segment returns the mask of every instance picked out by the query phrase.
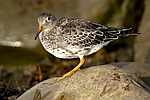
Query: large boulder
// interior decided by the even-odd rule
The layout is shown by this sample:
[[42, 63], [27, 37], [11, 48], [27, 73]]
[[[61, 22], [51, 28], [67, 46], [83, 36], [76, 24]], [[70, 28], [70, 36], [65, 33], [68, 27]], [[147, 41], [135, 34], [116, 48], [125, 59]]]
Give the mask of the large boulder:
[[149, 100], [150, 96], [150, 88], [142, 81], [129, 71], [122, 68], [117, 67], [114, 65], [100, 65], [102, 66], [97, 66], [88, 68], [78, 71], [70, 77], [65, 79], [58, 82], [57, 83], [57, 78], [52, 78], [44, 81], [38, 84], [26, 92], [17, 99], [18, 100], [36, 100], [40, 98], [40, 99], [49, 100]]

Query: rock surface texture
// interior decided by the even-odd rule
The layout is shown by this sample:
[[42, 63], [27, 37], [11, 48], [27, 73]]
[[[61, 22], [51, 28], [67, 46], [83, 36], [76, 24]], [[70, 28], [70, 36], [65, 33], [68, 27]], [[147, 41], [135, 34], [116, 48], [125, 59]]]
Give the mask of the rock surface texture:
[[44, 81], [38, 84], [26, 92], [17, 99], [18, 100], [37, 100], [41, 99], [48, 100], [149, 100], [150, 96], [150, 88], [142, 81], [129, 71], [122, 68], [120, 68], [114, 65], [100, 65], [102, 66], [97, 66], [88, 68], [78, 71], [70, 77], [58, 82], [57, 83], [57, 78], [52, 78]]
[[120, 68], [122, 68], [126, 70], [129, 70], [130, 71], [143, 81], [150, 87], [150, 65], [145, 63], [135, 62], [121, 62], [117, 63], [114, 63], [110, 65], [114, 65]]

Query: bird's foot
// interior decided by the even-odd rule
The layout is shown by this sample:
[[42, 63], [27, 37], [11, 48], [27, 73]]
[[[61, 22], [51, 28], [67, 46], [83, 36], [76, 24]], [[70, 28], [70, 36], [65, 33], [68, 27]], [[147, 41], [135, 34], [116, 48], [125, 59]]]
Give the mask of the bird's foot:
[[76, 72], [76, 71], [81, 69], [79, 68], [83, 65], [85, 58], [84, 57], [80, 59], [80, 63], [72, 70], [63, 75], [63, 77], [58, 78], [57, 81], [63, 80], [64, 79], [70, 76]]
[[[58, 78], [58, 81], [62, 80], [68, 77], [69, 77], [75, 73], [77, 71], [72, 70], [68, 72], [62, 76], [63, 77]], [[80, 70], [79, 68], [78, 70]]]

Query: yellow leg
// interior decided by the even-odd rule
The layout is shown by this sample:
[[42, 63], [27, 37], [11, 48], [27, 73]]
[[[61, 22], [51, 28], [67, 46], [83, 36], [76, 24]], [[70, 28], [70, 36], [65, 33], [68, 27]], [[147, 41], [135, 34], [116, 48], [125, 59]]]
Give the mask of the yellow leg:
[[78, 70], [80, 70], [80, 67], [84, 64], [85, 58], [84, 57], [80, 59], [80, 62], [75, 68], [68, 72], [58, 79], [58, 81], [62, 80], [67, 77], [71, 76], [73, 74]]

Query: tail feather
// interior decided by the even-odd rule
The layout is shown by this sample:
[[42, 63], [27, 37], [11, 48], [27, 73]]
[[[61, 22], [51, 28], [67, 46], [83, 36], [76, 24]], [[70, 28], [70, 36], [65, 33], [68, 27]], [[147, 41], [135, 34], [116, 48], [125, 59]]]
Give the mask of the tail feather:
[[121, 28], [120, 31], [120, 36], [123, 37], [131, 35], [137, 35], [141, 33], [139, 33], [133, 32], [133, 29], [131, 28]]
[[123, 37], [131, 35], [137, 35], [141, 33], [138, 33], [134, 32], [132, 28], [121, 28], [117, 29], [119, 28], [108, 27], [107, 29], [100, 30], [103, 31], [105, 39], [103, 40], [106, 41], [110, 41], [120, 38], [118, 37]]

